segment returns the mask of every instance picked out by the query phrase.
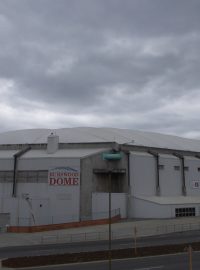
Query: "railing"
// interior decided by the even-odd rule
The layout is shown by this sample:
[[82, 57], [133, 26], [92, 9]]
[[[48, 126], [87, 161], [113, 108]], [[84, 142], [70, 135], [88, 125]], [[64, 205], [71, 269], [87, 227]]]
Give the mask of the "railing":
[[199, 230], [200, 228], [200, 223], [183, 223], [181, 224], [172, 224], [156, 226], [156, 229], [152, 227], [153, 228], [149, 228], [149, 231], [147, 228], [143, 228], [143, 230], [141, 230], [141, 236], [144, 235], [142, 236], [153, 234], [151, 235], [160, 234], [165, 234], [177, 232], [182, 232], [186, 231]]
[[[200, 230], [200, 223], [189, 223], [177, 224], [173, 223], [175, 224], [162, 225], [149, 227], [140, 227], [134, 226], [124, 229], [126, 230], [122, 229], [112, 230], [112, 239], [124, 239], [133, 238], [136, 231], [137, 237], [142, 237], [149, 236], [166, 234], [178, 232], [191, 231], [196, 230]], [[108, 239], [108, 230], [103, 230], [105, 231], [92, 232], [88, 232], [75, 234], [71, 234], [59, 232], [56, 233], [51, 235], [42, 236], [41, 239], [41, 243], [68, 243], [88, 241], [95, 241], [104, 240]]]

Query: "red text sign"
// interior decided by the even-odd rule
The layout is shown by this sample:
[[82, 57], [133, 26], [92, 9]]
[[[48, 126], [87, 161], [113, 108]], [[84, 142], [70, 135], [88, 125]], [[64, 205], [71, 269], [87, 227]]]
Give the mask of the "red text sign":
[[57, 167], [58, 168], [49, 169], [48, 180], [49, 185], [58, 186], [78, 186], [79, 184], [80, 178], [79, 173], [77, 170], [67, 167], [61, 168]]

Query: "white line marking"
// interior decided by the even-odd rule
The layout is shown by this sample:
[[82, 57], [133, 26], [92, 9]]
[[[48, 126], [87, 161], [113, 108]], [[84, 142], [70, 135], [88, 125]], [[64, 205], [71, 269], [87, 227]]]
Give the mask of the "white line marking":
[[156, 269], [160, 269], [164, 267], [165, 266], [161, 265], [159, 266], [155, 266], [144, 268], [138, 268], [134, 270], [147, 270]]

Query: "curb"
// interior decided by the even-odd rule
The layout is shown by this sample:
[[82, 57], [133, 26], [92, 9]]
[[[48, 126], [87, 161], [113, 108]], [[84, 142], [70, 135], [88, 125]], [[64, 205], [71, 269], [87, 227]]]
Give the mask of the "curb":
[[7, 269], [8, 270], [15, 269], [13, 268], [3, 267], [2, 264], [2, 260], [0, 260], [0, 270], [2, 269], [3, 270], [3, 269], [6, 270]]

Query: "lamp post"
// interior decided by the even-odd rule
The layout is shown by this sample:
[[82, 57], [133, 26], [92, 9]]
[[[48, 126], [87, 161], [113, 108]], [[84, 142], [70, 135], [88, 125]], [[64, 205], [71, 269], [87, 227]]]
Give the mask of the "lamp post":
[[112, 266], [111, 265], [111, 256], [112, 258], [111, 249], [111, 187], [112, 171], [110, 170], [108, 171], [109, 183], [109, 270], [111, 270]]
[[112, 262], [111, 245], [112, 236], [111, 233], [111, 201], [112, 183], [112, 169], [110, 169], [109, 162], [110, 161], [117, 161], [121, 159], [121, 153], [117, 152], [112, 153], [112, 152], [110, 153], [103, 153], [103, 160], [107, 161], [108, 175], [108, 184], [109, 200], [108, 204], [109, 212], [109, 249], [108, 253], [109, 265], [109, 270], [111, 270], [112, 266], [111, 260]]

